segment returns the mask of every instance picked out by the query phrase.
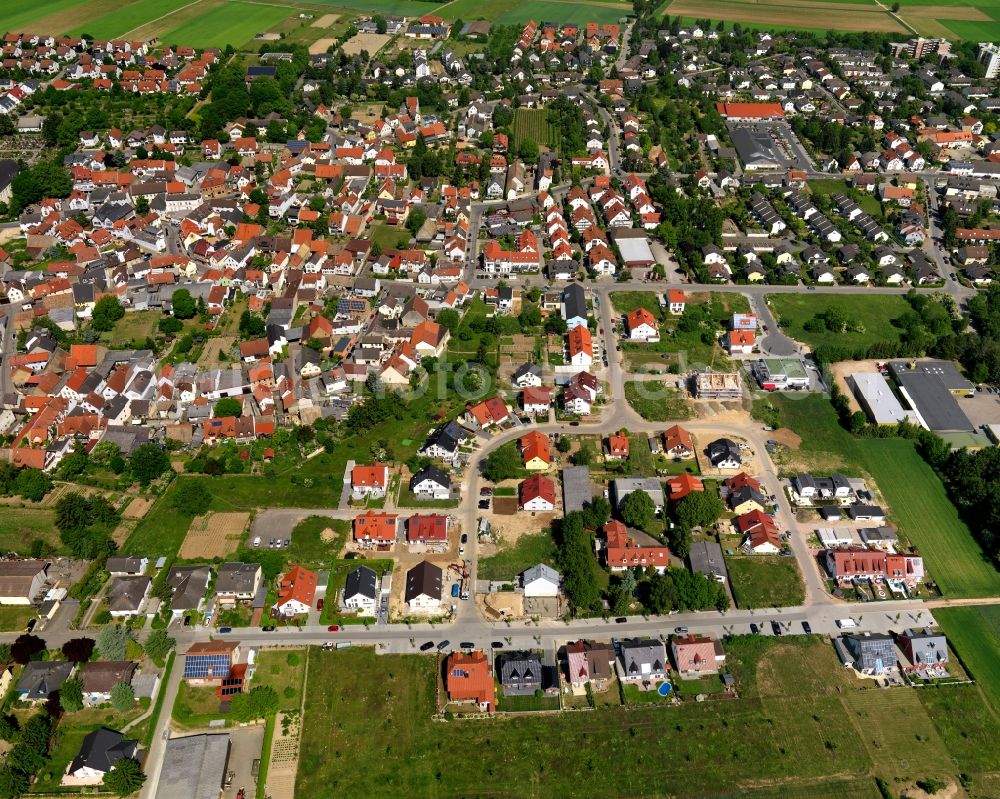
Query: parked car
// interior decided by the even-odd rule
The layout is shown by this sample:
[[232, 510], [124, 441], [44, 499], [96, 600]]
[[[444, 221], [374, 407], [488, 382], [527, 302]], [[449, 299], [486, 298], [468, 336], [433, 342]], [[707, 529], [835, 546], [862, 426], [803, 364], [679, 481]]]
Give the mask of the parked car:
[[442, 651], [451, 645], [449, 640], [445, 639], [445, 640], [441, 641], [437, 646], [438, 651]]
[[679, 626], [674, 629], [675, 634], [685, 634], [689, 632], [689, 628], [686, 626]]
[[627, 623], [628, 620], [627, 617], [617, 617], [614, 621], [619, 624]]
[[232, 631], [232, 627], [228, 626], [224, 626], [226, 627], [220, 627], [218, 632], [221, 634], [225, 634], [233, 632]]
[[324, 606], [324, 598], [319, 598], [317, 601], [317, 609], [318, 611], [322, 611]]
[[434, 647], [433, 641], [428, 641], [420, 646], [420, 651], [428, 651]]
[[755, 634], [753, 635], [759, 634], [760, 630], [759, 626], [755, 623], [751, 623], [750, 628], [751, 634]]
[[493, 641], [490, 646], [494, 649], [501, 649], [504, 647], [504, 643], [501, 641]]
[[339, 631], [340, 629], [340, 625], [331, 625], [327, 628], [329, 632], [334, 633]]
[[803, 621], [801, 624], [803, 631], [808, 634], [812, 634], [812, 629], [810, 623], [807, 621]]
[[465, 545], [468, 541], [468, 534], [466, 533], [462, 533], [460, 539], [460, 543]]
[[273, 625], [266, 625], [261, 629], [265, 632], [272, 632], [276, 630], [276, 627]]
[[490, 499], [484, 499], [479, 501], [478, 506], [479, 509], [483, 509], [485, 510], [489, 509], [490, 505]]
[[474, 649], [476, 645], [472, 642], [465, 641], [467, 642], [461, 642], [460, 647], [462, 649]]
[[771, 627], [772, 631], [775, 636], [782, 636], [782, 629], [780, 623], [775, 620], [771, 620]]

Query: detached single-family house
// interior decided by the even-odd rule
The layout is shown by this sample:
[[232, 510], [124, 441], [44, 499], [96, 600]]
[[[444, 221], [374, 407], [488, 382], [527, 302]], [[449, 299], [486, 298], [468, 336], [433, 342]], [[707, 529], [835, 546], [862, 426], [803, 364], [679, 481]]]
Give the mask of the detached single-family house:
[[230, 562], [222, 565], [219, 570], [215, 586], [217, 601], [221, 607], [233, 607], [239, 602], [249, 602], [255, 597], [260, 588], [263, 574], [261, 565], [254, 563]]
[[594, 690], [601, 691], [608, 687], [613, 677], [613, 666], [615, 659], [615, 651], [609, 643], [580, 640], [566, 645], [567, 678], [574, 687], [580, 687], [590, 683]]
[[864, 675], [875, 676], [884, 674], [895, 668], [898, 662], [894, 640], [891, 635], [876, 633], [867, 633], [847, 636], [844, 640], [846, 647], [853, 657], [855, 670]]
[[689, 459], [694, 457], [695, 453], [694, 443], [690, 433], [676, 424], [664, 431], [664, 451], [665, 455], [671, 458]]
[[708, 674], [718, 673], [725, 661], [725, 655], [719, 642], [704, 636], [691, 634], [677, 638], [676, 636], [671, 642], [671, 653], [675, 667], [682, 678], [688, 679], [695, 678]]
[[500, 679], [503, 690], [504, 696], [518, 696], [533, 695], [535, 691], [542, 688], [542, 665], [541, 658], [533, 652], [511, 652], [502, 656], [500, 663]]
[[375, 499], [384, 497], [388, 486], [389, 470], [386, 464], [376, 463], [370, 466], [355, 465], [351, 474], [351, 482], [352, 496], [356, 499], [367, 497]]
[[621, 642], [620, 651], [620, 657], [623, 681], [634, 683], [648, 683], [665, 680], [667, 676], [668, 664], [665, 646], [661, 641], [654, 639], [629, 639]]
[[374, 570], [366, 566], [360, 566], [347, 574], [343, 596], [343, 603], [346, 608], [356, 610], [359, 615], [374, 615], [377, 607], [379, 588], [379, 582], [378, 577]]
[[404, 599], [408, 607], [412, 610], [435, 610], [441, 607], [442, 601], [442, 592], [443, 572], [439, 567], [426, 560], [417, 564], [407, 572], [405, 586]]
[[554, 597], [558, 596], [561, 578], [559, 572], [544, 564], [538, 564], [524, 571], [521, 575], [521, 582], [525, 597]]
[[52, 693], [58, 691], [70, 675], [74, 667], [73, 663], [62, 661], [49, 662], [43, 661], [31, 661], [25, 667], [15, 687], [15, 691], [19, 694], [20, 699], [25, 702], [42, 702], [47, 701]]
[[85, 664], [80, 668], [79, 678], [82, 683], [84, 699], [87, 704], [94, 705], [109, 701], [111, 697], [111, 689], [118, 683], [131, 684], [137, 663], [131, 661], [93, 661]]
[[434, 466], [426, 466], [415, 474], [410, 480], [410, 490], [418, 500], [445, 500], [449, 498], [451, 493], [451, 479], [446, 473]]
[[450, 655], [446, 663], [445, 673], [446, 677], [446, 688], [450, 702], [463, 703], [475, 703], [484, 712], [493, 711], [495, 704], [495, 686], [493, 674], [488, 657], [481, 650], [471, 652], [455, 652]]
[[726, 438], [720, 438], [711, 442], [706, 449], [706, 453], [712, 466], [718, 469], [735, 469], [740, 467], [742, 461], [738, 445], [730, 439]]
[[288, 618], [307, 614], [312, 608], [318, 584], [318, 573], [306, 569], [299, 565], [292, 565], [281, 581], [278, 592], [278, 599], [273, 608], [275, 615]]
[[121, 759], [137, 759], [139, 750], [138, 742], [124, 738], [122, 733], [106, 728], [99, 728], [88, 733], [82, 742], [79, 751], [67, 768], [61, 784], [67, 786], [93, 786], [102, 784], [105, 776]]

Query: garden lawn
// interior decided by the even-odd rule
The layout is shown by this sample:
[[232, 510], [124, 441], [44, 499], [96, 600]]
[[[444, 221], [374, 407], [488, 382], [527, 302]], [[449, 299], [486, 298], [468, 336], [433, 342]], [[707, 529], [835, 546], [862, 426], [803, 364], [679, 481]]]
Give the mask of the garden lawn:
[[892, 323], [911, 307], [904, 297], [897, 295], [837, 295], [809, 293], [768, 294], [766, 298], [784, 333], [814, 349], [822, 344], [830, 342], [831, 335], [828, 330], [806, 331], [803, 325], [828, 309], [834, 308], [842, 312], [849, 323], [858, 323], [863, 329], [836, 334], [836, 344], [856, 350], [866, 349], [876, 342], [898, 342], [901, 330]]
[[268, 686], [274, 689], [278, 695], [280, 704], [279, 709], [283, 711], [299, 709], [301, 705], [307, 655], [307, 650], [304, 648], [299, 650], [263, 650], [258, 653], [255, 672], [251, 687]]
[[[502, 796], [539, 797], [580, 795], [580, 779], [587, 779], [586, 796], [621, 797], [670, 795], [683, 783], [685, 795], [741, 795], [745, 789], [781, 783], [782, 789], [806, 797], [803, 787], [846, 775], [867, 775], [874, 763], [841, 695], [851, 683], [828, 643], [811, 637], [743, 638], [727, 641], [727, 667], [736, 677], [741, 699], [725, 702], [691, 703], [642, 711], [608, 707], [598, 713], [530, 714], [492, 723], [432, 721], [442, 660], [431, 656], [378, 656], [368, 647], [326, 653], [311, 649], [303, 734], [296, 788], [301, 795], [406, 796], [482, 796], [484, 785], [503, 786]], [[940, 741], [915, 742], [911, 733], [905, 747], [885, 754], [938, 762]], [[377, 759], [357, 743], [373, 737], [391, 741]], [[873, 723], [892, 726], [893, 718], [883, 713]], [[923, 735], [928, 723], [925, 716], [914, 726]], [[577, 741], [573, 746], [555, 746], [558, 741]]]
[[954, 598], [994, 596], [1000, 593], [1000, 573], [986, 557], [950, 501], [940, 480], [917, 452], [912, 442], [903, 440], [876, 440], [860, 441], [866, 465], [887, 502], [901, 531], [920, 550], [931, 576], [946, 596]]
[[665, 319], [665, 313], [659, 301], [655, 292], [647, 291], [625, 291], [621, 292], [612, 292], [610, 296], [614, 310], [618, 316], [624, 316], [641, 307], [648, 311], [659, 320]]
[[841, 193], [854, 199], [862, 210], [877, 219], [882, 217], [881, 205], [875, 197], [867, 192], [853, 191], [844, 180], [829, 179], [809, 180], [808, 185], [814, 194], [821, 195], [830, 195]]
[[5, 632], [23, 632], [29, 620], [36, 618], [37, 615], [34, 608], [30, 606], [8, 605], [2, 605], [0, 608], [0, 631]]
[[115, 324], [112, 330], [101, 335], [101, 340], [113, 348], [127, 346], [134, 342], [144, 342], [147, 337], [151, 337], [155, 335], [157, 325], [163, 314], [158, 311], [138, 311], [136, 312], [128, 312], [119, 320]]
[[636, 381], [625, 383], [625, 396], [630, 405], [647, 421], [661, 422], [685, 420], [691, 418], [692, 414], [691, 408], [677, 389], [668, 388], [663, 384], [652, 381]]
[[32, 542], [37, 539], [42, 540], [55, 551], [61, 550], [62, 546], [57, 529], [54, 524], [54, 511], [47, 508], [22, 508], [3, 506], [0, 510], [0, 551], [26, 555], [30, 554]]
[[805, 601], [804, 585], [795, 558], [763, 555], [749, 555], [727, 558], [726, 563], [736, 604], [741, 609], [798, 606]]
[[522, 535], [513, 546], [502, 546], [495, 555], [479, 560], [478, 575], [479, 579], [499, 581], [513, 581], [523, 570], [540, 563], [555, 567], [556, 548], [549, 530], [540, 533]]
[[193, 728], [208, 726], [209, 722], [220, 719], [228, 719], [227, 713], [219, 711], [220, 701], [216, 694], [216, 686], [201, 686], [193, 687], [182, 681], [179, 686], [177, 697], [174, 702], [172, 716], [173, 720], [182, 727]]
[[228, 2], [202, 14], [161, 36], [161, 40], [169, 44], [185, 45], [198, 48], [211, 47], [224, 47], [231, 44], [235, 47], [245, 44], [260, 32], [266, 31], [280, 21], [293, 14], [293, 9], [289, 6], [268, 5], [239, 2]]
[[402, 241], [405, 246], [409, 241], [409, 232], [405, 227], [382, 224], [377, 224], [372, 229], [370, 238], [373, 243], [377, 243], [384, 251], [388, 249], [397, 249]]
[[[947, 636], [950, 644], [956, 651], [991, 703], [996, 714], [1000, 715], [1000, 629], [1000, 605], [968, 606], [935, 609], [934, 616]], [[994, 748], [1000, 751], [994, 740]]]

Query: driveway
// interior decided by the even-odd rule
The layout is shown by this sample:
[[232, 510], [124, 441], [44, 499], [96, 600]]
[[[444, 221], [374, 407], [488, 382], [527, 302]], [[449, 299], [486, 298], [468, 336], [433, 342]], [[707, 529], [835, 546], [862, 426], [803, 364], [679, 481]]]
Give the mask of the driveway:
[[230, 728], [231, 751], [229, 761], [229, 768], [234, 774], [230, 788], [223, 791], [221, 795], [222, 799], [233, 799], [241, 788], [245, 789], [246, 799], [253, 799], [256, 795], [256, 779], [253, 774], [253, 762], [260, 759], [264, 736], [264, 725], [242, 728]]

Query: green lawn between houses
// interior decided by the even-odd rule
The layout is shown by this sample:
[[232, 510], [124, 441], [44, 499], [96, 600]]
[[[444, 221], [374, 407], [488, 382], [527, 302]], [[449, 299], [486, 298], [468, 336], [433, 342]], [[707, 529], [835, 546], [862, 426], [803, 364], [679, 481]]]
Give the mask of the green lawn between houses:
[[[599, 712], [517, 716], [488, 723], [459, 721], [432, 722], [441, 658], [424, 656], [378, 656], [368, 648], [331, 652], [310, 650], [309, 677], [297, 787], [303, 795], [548, 797], [553, 796], [623, 797], [677, 795], [677, 786], [684, 785], [684, 795], [774, 797], [877, 796], [873, 776], [953, 779], [956, 773], [942, 738], [914, 690], [862, 690], [859, 682], [841, 667], [828, 643], [815, 637], [744, 637], [726, 641], [727, 668], [736, 676], [740, 699], [643, 709], [608, 707]], [[357, 742], [374, 738], [384, 740], [377, 757]], [[907, 724], [899, 724], [899, 712], [906, 712]]]
[[849, 322], [859, 323], [862, 329], [837, 334], [837, 344], [857, 350], [866, 349], [876, 342], [895, 342], [899, 340], [900, 329], [892, 323], [911, 307], [903, 296], [897, 295], [838, 295], [807, 293], [768, 294], [766, 299], [784, 333], [814, 349], [830, 340], [829, 331], [824, 330], [811, 332], [804, 329], [805, 323], [831, 308], [841, 311]]
[[556, 548], [550, 532], [546, 530], [536, 534], [527, 534], [520, 536], [515, 544], [509, 547], [502, 546], [497, 553], [478, 562], [478, 579], [512, 581], [524, 570], [539, 563], [555, 566]]
[[824, 474], [840, 470], [851, 476], [867, 475], [874, 479], [887, 504], [890, 518], [910, 542], [918, 548], [932, 577], [946, 596], [954, 598], [992, 596], [1000, 594], [1000, 573], [984, 556], [981, 549], [951, 503], [939, 478], [920, 456], [911, 441], [900, 439], [866, 439], [853, 437], [840, 426], [830, 402], [820, 395], [796, 396], [775, 394], [765, 400], [778, 409], [780, 423], [803, 436], [802, 446], [795, 452], [779, 452], [776, 458], [783, 474], [793, 474], [803, 466]]
[[758, 555], [739, 555], [725, 559], [737, 608], [762, 608], [796, 606], [804, 602], [805, 592], [801, 574], [794, 558]]

